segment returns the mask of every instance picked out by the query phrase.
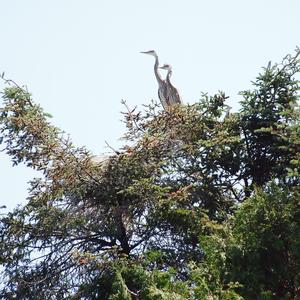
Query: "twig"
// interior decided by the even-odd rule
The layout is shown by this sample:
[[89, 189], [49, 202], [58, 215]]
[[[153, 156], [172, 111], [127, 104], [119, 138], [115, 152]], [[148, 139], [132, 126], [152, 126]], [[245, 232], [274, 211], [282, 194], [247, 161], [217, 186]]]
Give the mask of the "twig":
[[[5, 73], [3, 72], [0, 77], [4, 82], [6, 84], [11, 85], [11, 84], [18, 88], [24, 92], [28, 94], [28, 93], [27, 89], [25, 89], [19, 85], [14, 81], [10, 79], [7, 79], [3, 76], [5, 76]], [[33, 105], [30, 99], [31, 98], [27, 98], [27, 100], [30, 106], [33, 107]]]
[[125, 106], [128, 112], [129, 118], [130, 116], [131, 121], [133, 121], [137, 129], [143, 132], [145, 132], [137, 123], [132, 114], [132, 113], [136, 108], [136, 107], [132, 110], [130, 110], [125, 100], [121, 99], [121, 103]]
[[120, 155], [121, 153], [113, 148], [113, 147], [109, 145], [107, 141], [105, 141], [105, 143], [107, 146], [108, 147], [112, 150], [115, 154]]

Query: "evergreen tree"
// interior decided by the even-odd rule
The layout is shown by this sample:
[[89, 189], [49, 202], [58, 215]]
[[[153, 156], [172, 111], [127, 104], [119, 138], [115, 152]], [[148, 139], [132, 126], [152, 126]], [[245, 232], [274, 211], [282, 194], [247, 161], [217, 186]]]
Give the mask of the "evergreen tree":
[[299, 82], [295, 79], [300, 69], [299, 48], [294, 56], [287, 56], [280, 65], [268, 65], [255, 81], [253, 90], [242, 92], [241, 111], [227, 115], [226, 95], [221, 92], [214, 96], [203, 95], [197, 104], [177, 106], [166, 112], [160, 112], [156, 104], [152, 103], [142, 112], [128, 109], [124, 114], [127, 131], [124, 137], [127, 144], [102, 162], [96, 161], [88, 149], [75, 147], [70, 139], [59, 129], [51, 125], [48, 114], [31, 99], [31, 95], [23, 88], [3, 78], [9, 86], [4, 90], [0, 121], [1, 143], [14, 164], [24, 163], [29, 167], [40, 171], [41, 177], [30, 181], [30, 191], [26, 204], [2, 217], [0, 225], [0, 257], [2, 282], [0, 296], [4, 299], [212, 299], [279, 299], [285, 297], [292, 299], [300, 297], [299, 270], [299, 183], [300, 135], [298, 97]]

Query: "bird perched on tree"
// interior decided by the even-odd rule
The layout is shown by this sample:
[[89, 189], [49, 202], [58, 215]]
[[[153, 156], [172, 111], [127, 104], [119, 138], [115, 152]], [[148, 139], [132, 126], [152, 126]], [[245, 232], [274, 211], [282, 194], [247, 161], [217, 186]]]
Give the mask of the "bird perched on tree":
[[168, 71], [166, 78], [166, 88], [167, 92], [166, 93], [166, 97], [168, 100], [169, 106], [171, 106], [182, 103], [182, 101], [177, 89], [171, 84], [170, 79], [170, 78], [172, 74], [172, 69], [171, 65], [167, 64], [165, 64], [159, 69], [164, 69]]
[[[165, 81], [161, 76], [159, 72], [158, 73], [159, 63], [158, 56], [154, 50], [149, 50], [151, 51], [141, 52], [141, 53], [150, 55], [155, 57], [154, 71], [159, 87], [158, 91], [158, 95], [164, 109], [166, 110], [171, 106], [175, 104], [173, 102], [175, 97], [173, 96], [174, 88], [178, 96], [177, 98], [180, 102], [176, 102], [176, 104], [181, 102], [177, 91], [171, 84], [168, 78]], [[169, 71], [167, 77], [169, 76], [170, 77]]]

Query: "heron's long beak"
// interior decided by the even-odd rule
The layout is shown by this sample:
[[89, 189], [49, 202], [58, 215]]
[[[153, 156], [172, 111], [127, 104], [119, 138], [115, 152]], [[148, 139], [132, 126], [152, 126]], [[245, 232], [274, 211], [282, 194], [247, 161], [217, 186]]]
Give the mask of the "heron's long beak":
[[148, 54], [148, 52], [144, 51], [139, 52], [143, 54]]

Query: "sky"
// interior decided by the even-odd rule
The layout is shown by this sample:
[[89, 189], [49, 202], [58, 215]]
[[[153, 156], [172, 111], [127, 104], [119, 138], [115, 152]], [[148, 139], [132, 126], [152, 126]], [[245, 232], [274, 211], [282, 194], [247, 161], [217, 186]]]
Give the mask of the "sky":
[[[154, 57], [143, 55], [139, 51], [156, 50], [162, 64], [167, 63], [173, 66], [172, 82], [179, 90], [185, 103], [193, 103], [199, 100], [202, 92], [213, 94], [222, 89], [229, 97], [228, 104], [238, 111], [238, 103], [241, 99], [237, 92], [251, 88], [251, 83], [262, 69], [269, 61], [278, 62], [287, 54], [293, 52], [297, 45], [300, 46], [300, 0], [294, 0], [190, 0], [184, 1], [172, 0], [112, 0], [108, 1], [90, 0], [12, 0], [8, 1], [0, 0], [0, 73], [5, 72], [6, 77], [26, 86], [31, 93], [35, 102], [39, 104], [54, 117], [50, 121], [70, 135], [76, 146], [85, 146], [95, 154], [110, 152], [104, 141], [117, 148], [125, 143], [119, 139], [125, 131], [121, 113], [124, 109], [120, 99], [126, 100], [129, 106], [143, 109], [142, 104], [148, 104], [152, 99], [157, 100], [157, 84], [153, 72]], [[21, 165], [13, 168], [9, 157], [2, 152], [0, 156], [0, 205], [6, 205], [7, 209], [0, 212], [6, 212], [21, 204], [26, 204], [28, 182], [32, 177], [41, 175]], [[0, 81], [0, 92], [5, 87]]]

